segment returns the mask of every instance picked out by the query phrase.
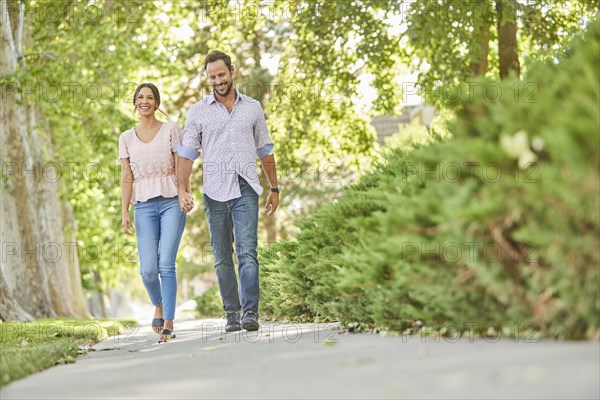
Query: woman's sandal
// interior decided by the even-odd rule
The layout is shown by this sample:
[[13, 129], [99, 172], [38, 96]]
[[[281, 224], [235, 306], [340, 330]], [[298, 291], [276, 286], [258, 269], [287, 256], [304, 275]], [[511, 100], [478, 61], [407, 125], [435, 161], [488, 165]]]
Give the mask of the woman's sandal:
[[163, 329], [160, 335], [160, 337], [158, 341], [158, 343], [164, 343], [171, 339], [175, 338], [177, 336], [171, 330], [167, 329]]
[[152, 325], [151, 323], [152, 328], [159, 327], [164, 327], [164, 319], [162, 318], [154, 318], [152, 321]]

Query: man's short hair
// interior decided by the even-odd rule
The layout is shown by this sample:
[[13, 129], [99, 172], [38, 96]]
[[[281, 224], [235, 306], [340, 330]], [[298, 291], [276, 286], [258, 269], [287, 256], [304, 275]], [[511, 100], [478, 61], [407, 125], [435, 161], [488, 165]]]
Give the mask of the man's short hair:
[[216, 50], [211, 52], [206, 56], [204, 63], [205, 72], [208, 64], [219, 60], [223, 60], [229, 70], [231, 71], [232, 69], [231, 57], [228, 55], [220, 51]]

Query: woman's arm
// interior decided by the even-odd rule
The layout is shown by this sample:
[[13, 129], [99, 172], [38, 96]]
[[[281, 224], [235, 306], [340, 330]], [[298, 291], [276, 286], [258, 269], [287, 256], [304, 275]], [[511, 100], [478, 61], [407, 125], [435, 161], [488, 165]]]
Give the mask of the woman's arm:
[[130, 164], [130, 160], [127, 158], [120, 158], [121, 168], [121, 183], [122, 205], [122, 223], [123, 229], [125, 233], [131, 235], [131, 222], [129, 214], [129, 206], [131, 201], [133, 188], [133, 184], [134, 180], [133, 175]]

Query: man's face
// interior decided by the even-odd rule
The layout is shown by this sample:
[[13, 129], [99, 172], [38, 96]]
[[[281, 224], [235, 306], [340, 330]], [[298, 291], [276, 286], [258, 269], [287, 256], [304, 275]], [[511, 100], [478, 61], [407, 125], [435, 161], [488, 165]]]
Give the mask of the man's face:
[[206, 69], [207, 75], [215, 93], [219, 96], [223, 97], [227, 96], [230, 92], [233, 84], [233, 71], [230, 71], [223, 60], [218, 60], [212, 63], [208, 63]]

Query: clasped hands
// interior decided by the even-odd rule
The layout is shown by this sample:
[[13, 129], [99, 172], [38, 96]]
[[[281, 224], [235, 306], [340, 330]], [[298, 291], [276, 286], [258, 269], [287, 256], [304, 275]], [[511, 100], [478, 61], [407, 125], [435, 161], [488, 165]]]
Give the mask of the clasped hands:
[[185, 192], [179, 192], [178, 197], [179, 204], [181, 211], [187, 213], [191, 211], [195, 205], [194, 203], [194, 199], [191, 193]]

